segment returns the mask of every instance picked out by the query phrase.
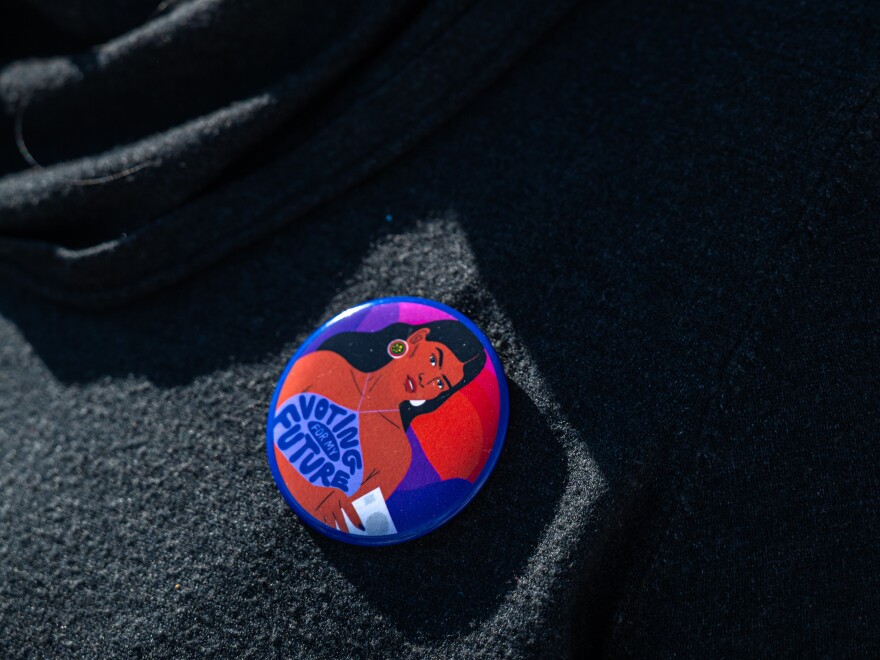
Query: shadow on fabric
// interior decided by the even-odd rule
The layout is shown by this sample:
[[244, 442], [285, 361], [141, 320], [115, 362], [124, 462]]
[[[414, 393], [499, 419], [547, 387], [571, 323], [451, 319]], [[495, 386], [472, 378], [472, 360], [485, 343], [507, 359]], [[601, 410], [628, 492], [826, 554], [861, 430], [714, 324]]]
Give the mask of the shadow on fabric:
[[501, 457], [489, 480], [474, 500], [453, 520], [425, 537], [400, 545], [376, 549], [349, 546], [310, 532], [329, 563], [367, 599], [408, 636], [439, 638], [467, 630], [469, 625], [486, 619], [499, 605], [526, 569], [526, 563], [540, 541], [545, 527], [555, 516], [566, 474], [565, 453], [535, 405], [516, 383], [510, 382], [511, 412], [510, 428]]

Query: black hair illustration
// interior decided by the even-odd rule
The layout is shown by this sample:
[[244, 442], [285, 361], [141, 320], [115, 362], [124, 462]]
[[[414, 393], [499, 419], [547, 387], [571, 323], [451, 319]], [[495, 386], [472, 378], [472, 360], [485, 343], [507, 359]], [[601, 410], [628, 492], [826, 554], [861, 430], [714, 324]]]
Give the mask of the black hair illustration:
[[435, 398], [417, 407], [406, 401], [399, 406], [405, 430], [416, 416], [436, 410], [451, 396], [475, 378], [484, 367], [486, 359], [485, 349], [475, 335], [461, 322], [450, 320], [442, 320], [420, 325], [412, 325], [404, 323], [395, 323], [375, 332], [344, 332], [330, 338], [321, 344], [319, 350], [328, 350], [338, 353], [354, 368], [365, 373], [375, 372], [392, 360], [387, 350], [388, 344], [395, 339], [405, 339], [420, 329], [429, 329], [428, 340], [441, 343], [448, 347], [458, 359], [464, 363], [464, 375], [461, 381]]

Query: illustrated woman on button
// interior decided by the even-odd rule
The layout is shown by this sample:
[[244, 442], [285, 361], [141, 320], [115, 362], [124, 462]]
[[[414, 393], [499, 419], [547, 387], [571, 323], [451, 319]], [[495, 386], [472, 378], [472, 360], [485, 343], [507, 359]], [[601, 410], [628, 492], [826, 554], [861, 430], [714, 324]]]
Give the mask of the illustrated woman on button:
[[396, 322], [377, 332], [344, 332], [327, 339], [317, 350], [299, 359], [288, 374], [277, 401], [275, 452], [280, 471], [294, 498], [315, 518], [342, 531], [349, 531], [348, 521], [362, 531], [364, 526], [352, 502], [378, 488], [383, 498], [389, 498], [407, 474], [413, 460], [413, 449], [405, 431], [417, 416], [435, 412], [454, 394], [477, 376], [485, 365], [486, 354], [478, 339], [459, 321], [443, 320], [416, 326]]

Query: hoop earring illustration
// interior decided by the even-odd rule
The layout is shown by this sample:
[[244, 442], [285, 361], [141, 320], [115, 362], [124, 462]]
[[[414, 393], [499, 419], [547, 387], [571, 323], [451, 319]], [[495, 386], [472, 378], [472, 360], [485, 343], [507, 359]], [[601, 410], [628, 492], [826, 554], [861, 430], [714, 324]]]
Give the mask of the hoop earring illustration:
[[404, 339], [395, 339], [390, 342], [387, 348], [387, 352], [392, 359], [398, 359], [403, 357], [408, 353], [409, 345]]

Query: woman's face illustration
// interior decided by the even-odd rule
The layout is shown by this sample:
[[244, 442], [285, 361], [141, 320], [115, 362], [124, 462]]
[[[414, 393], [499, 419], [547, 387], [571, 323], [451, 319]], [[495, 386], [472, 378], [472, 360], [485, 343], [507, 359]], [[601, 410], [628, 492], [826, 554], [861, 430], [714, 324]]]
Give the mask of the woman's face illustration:
[[424, 328], [415, 332], [406, 339], [409, 346], [407, 353], [400, 359], [393, 360], [383, 368], [383, 375], [389, 379], [393, 391], [399, 393], [401, 401], [408, 400], [431, 400], [459, 384], [464, 376], [464, 365], [447, 346], [439, 342], [430, 341], [428, 329]]

